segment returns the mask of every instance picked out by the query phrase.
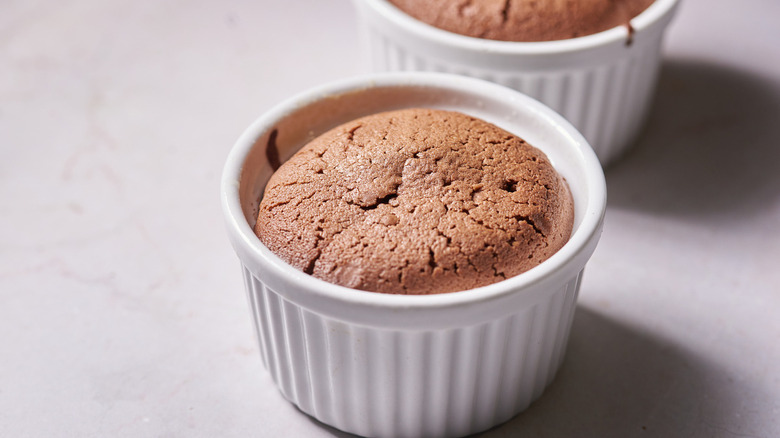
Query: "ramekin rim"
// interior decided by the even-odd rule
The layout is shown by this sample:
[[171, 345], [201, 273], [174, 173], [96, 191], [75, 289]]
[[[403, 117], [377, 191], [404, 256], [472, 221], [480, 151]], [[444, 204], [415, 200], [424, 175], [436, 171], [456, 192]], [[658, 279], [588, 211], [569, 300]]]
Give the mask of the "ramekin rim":
[[[387, 0], [352, 0], [358, 2], [364, 2], [375, 8], [387, 18], [397, 25], [402, 26], [414, 34], [427, 38], [445, 46], [480, 52], [509, 55], [548, 55], [582, 51], [596, 48], [624, 41], [629, 37], [629, 29], [625, 26], [617, 26], [597, 33], [569, 39], [549, 41], [531, 42], [519, 42], [494, 40], [465, 36], [438, 28], [418, 20], [401, 11]], [[679, 0], [655, 0], [651, 5], [630, 21], [631, 28], [635, 32], [640, 32], [658, 22], [674, 9]]]
[[[254, 121], [242, 134], [231, 149], [223, 169], [220, 192], [223, 213], [228, 229], [240, 237], [240, 244], [279, 275], [284, 277], [300, 290], [306, 290], [318, 299], [334, 300], [358, 306], [400, 309], [444, 308], [492, 300], [529, 287], [550, 277], [588, 247], [590, 243], [600, 232], [606, 208], [606, 184], [602, 168], [595, 153], [581, 134], [565, 119], [547, 106], [528, 96], [503, 86], [479, 79], [443, 73], [425, 72], [395, 72], [362, 75], [330, 82], [297, 94], [277, 104]], [[520, 101], [516, 105], [530, 105], [538, 116], [564, 130], [580, 154], [584, 173], [588, 182], [588, 205], [578, 226], [568, 241], [561, 249], [539, 265], [521, 274], [486, 286], [462, 291], [424, 295], [404, 295], [379, 293], [354, 289], [326, 282], [297, 270], [277, 256], [260, 241], [244, 217], [239, 194], [239, 184], [244, 160], [252, 149], [257, 138], [278, 120], [303, 107], [324, 97], [339, 95], [376, 87], [403, 87], [422, 86], [471, 92], [477, 91], [486, 96], [509, 96]]]

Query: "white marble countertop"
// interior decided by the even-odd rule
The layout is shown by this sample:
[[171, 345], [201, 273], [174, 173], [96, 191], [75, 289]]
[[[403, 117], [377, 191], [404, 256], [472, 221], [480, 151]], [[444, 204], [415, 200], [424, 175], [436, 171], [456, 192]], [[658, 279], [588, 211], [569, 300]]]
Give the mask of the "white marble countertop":
[[[7, 0], [0, 3], [0, 368], [0, 437], [240, 436], [345, 436], [312, 420], [284, 400], [261, 365], [250, 322], [237, 260], [224, 233], [218, 195], [220, 170], [231, 144], [255, 117], [289, 95], [330, 80], [361, 73], [354, 13], [346, 0], [253, 1]], [[780, 26], [780, 3], [775, 0], [685, 0], [665, 43], [667, 56], [651, 121], [635, 150], [607, 171], [609, 203], [605, 233], [587, 271], [564, 365], [552, 386], [527, 412], [481, 436], [591, 436], [780, 437]]]

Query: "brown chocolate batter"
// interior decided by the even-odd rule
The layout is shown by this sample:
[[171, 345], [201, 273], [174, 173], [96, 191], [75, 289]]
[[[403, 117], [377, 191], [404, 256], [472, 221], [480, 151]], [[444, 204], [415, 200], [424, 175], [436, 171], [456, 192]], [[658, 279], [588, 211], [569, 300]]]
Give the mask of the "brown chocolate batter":
[[547, 41], [567, 39], [593, 34], [618, 26], [629, 24], [631, 19], [646, 9], [655, 0], [425, 0], [388, 0], [409, 15], [423, 22], [448, 31], [468, 36], [495, 40], [514, 41]]
[[291, 265], [323, 280], [358, 289], [399, 294], [430, 294], [470, 289], [505, 279], [534, 267], [558, 250], [570, 237], [573, 219], [572, 199], [564, 180], [559, 176], [542, 152], [493, 124], [459, 113], [425, 109], [408, 109], [366, 116], [335, 128], [312, 141], [278, 169], [269, 182], [260, 205], [256, 233], [264, 244]]

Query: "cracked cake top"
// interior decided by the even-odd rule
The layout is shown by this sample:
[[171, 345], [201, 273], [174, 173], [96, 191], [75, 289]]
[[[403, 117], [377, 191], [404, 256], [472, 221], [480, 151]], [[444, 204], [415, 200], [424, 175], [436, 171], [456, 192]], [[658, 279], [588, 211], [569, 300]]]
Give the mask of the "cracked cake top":
[[426, 294], [459, 291], [486, 285], [521, 273], [541, 263], [565, 244], [571, 233], [573, 221], [573, 202], [566, 184], [543, 153], [516, 136], [490, 123], [461, 113], [427, 109], [405, 109], [366, 116], [334, 128], [307, 144], [271, 176], [260, 204], [255, 232], [263, 243], [278, 256], [296, 268], [321, 279], [355, 289], [396, 294]]
[[410, 16], [430, 25], [452, 32], [468, 36], [487, 39], [509, 41], [548, 41], [568, 39], [597, 33], [621, 25], [629, 26], [631, 19], [646, 9], [655, 0], [431, 0], [423, 2], [416, 0], [388, 0], [393, 4]]

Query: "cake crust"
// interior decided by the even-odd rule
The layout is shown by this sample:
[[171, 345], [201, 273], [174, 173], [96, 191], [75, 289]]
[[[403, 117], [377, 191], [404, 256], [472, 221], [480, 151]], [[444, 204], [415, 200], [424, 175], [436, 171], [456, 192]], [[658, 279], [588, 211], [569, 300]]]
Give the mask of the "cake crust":
[[424, 2], [417, 0], [388, 0], [407, 14], [423, 22], [448, 31], [472, 37], [496, 40], [524, 42], [563, 40], [597, 33], [621, 25], [629, 26], [631, 19], [646, 9], [655, 0], [428, 0]]
[[483, 286], [517, 275], [541, 263], [564, 245], [570, 236], [573, 220], [573, 203], [567, 186], [543, 153], [504, 129], [461, 113], [426, 109], [407, 109], [366, 116], [332, 129], [306, 145], [272, 175], [261, 201], [255, 233], [268, 248], [294, 267], [326, 281], [361, 290], [401, 294], [422, 294], [451, 292]]

